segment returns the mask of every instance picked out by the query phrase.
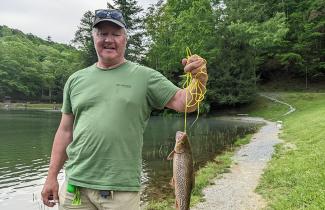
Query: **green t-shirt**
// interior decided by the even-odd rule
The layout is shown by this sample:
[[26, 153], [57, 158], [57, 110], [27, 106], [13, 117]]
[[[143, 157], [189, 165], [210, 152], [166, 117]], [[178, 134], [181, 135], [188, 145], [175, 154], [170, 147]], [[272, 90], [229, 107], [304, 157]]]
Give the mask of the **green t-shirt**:
[[142, 165], [142, 156], [143, 134], [153, 108], [162, 109], [179, 89], [161, 74], [154, 70], [128, 61], [117, 68], [107, 70], [98, 68], [94, 65], [79, 71], [70, 76], [65, 85], [62, 112], [65, 113], [71, 113], [75, 116], [73, 132], [73, 140], [67, 148], [68, 159], [65, 170], [69, 183], [79, 186], [94, 189], [105, 190], [136, 191], [140, 190], [140, 180]]

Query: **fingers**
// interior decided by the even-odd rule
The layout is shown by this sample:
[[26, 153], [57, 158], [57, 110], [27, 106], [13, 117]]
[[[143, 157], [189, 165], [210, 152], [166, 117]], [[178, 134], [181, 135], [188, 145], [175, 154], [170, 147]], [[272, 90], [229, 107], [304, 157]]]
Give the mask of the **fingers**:
[[182, 64], [185, 65], [184, 70], [186, 72], [190, 72], [193, 77], [193, 78], [197, 79], [204, 84], [206, 84], [208, 77], [206, 65], [206, 60], [201, 57], [197, 55], [193, 55], [188, 58], [189, 59], [184, 59], [182, 60]]
[[186, 66], [185, 65], [187, 64], [187, 60], [188, 59], [184, 58], [182, 60], [182, 65]]
[[54, 199], [54, 196], [53, 195], [49, 195], [47, 198], [43, 199], [43, 204], [49, 207], [53, 207], [54, 206], [58, 203], [59, 203], [58, 199]]
[[201, 67], [202, 69], [202, 70], [206, 71], [206, 68], [203, 69], [203, 68], [206, 63], [204, 59], [195, 60], [194, 62], [192, 59], [192, 61], [189, 59], [185, 67], [184, 66], [184, 71], [187, 72], [191, 72], [192, 74], [196, 74], [201, 71]]
[[51, 198], [51, 194], [48, 192], [43, 190], [41, 193], [43, 204], [49, 207], [52, 207], [53, 204], [48, 201], [52, 200]]
[[48, 198], [48, 203], [46, 205], [50, 207], [53, 207], [57, 202], [54, 198], [53, 194], [52, 196], [51, 194]]
[[188, 62], [190, 63], [194, 62], [198, 60], [202, 60], [203, 58], [195, 54], [193, 55], [192, 55], [188, 58]]
[[196, 61], [200, 60], [204, 60], [203, 58], [195, 54], [187, 58], [183, 58], [182, 60], [182, 64], [185, 66], [187, 64], [189, 64]]
[[53, 192], [52, 191], [52, 190], [43, 189], [43, 191], [41, 193], [43, 204], [49, 207], [53, 207], [54, 206], [59, 202], [58, 199], [59, 201], [58, 193], [57, 191]]
[[56, 191], [53, 195], [53, 199], [54, 201], [58, 201], [59, 200], [58, 191]]
[[41, 193], [42, 200], [45, 205], [48, 203], [49, 197], [49, 193], [45, 191], [44, 187]]
[[58, 192], [57, 190], [53, 195], [53, 199], [54, 205], [58, 203], [59, 203], [59, 199]]
[[201, 81], [202, 82], [206, 83], [208, 79], [206, 64], [206, 60], [201, 57], [197, 55], [193, 55], [186, 59], [182, 59], [182, 64], [185, 66], [184, 69], [185, 72], [190, 72], [193, 77]]

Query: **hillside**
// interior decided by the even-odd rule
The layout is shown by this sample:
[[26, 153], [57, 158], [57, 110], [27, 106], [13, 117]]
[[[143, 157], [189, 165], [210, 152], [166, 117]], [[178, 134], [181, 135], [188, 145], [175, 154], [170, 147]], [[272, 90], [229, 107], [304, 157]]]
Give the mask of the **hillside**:
[[80, 52], [73, 47], [63, 44], [56, 43], [49, 40], [47, 41], [31, 34], [26, 34], [16, 29], [12, 29], [6, 26], [0, 26], [0, 98], [9, 97], [14, 100], [55, 101], [60, 101], [62, 97], [62, 89], [67, 78], [71, 73], [81, 68]]

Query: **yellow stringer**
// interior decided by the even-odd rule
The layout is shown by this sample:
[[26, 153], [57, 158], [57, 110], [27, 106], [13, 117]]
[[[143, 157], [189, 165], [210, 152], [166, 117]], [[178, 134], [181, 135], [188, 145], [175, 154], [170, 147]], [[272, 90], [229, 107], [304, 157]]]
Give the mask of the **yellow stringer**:
[[[186, 132], [187, 128], [187, 112], [188, 108], [195, 106], [197, 106], [197, 115], [191, 126], [196, 122], [199, 116], [200, 112], [200, 103], [204, 100], [206, 92], [206, 88], [201, 88], [205, 86], [204, 85], [199, 79], [195, 79], [203, 75], [207, 75], [206, 70], [206, 65], [203, 65], [197, 74], [193, 78], [191, 73], [187, 72], [185, 76], [186, 76], [186, 80], [183, 85], [184, 90], [185, 88], [187, 89], [186, 94], [185, 110], [184, 113], [185, 114], [184, 119], [184, 132]], [[189, 48], [187, 46], [186, 50], [187, 58], [188, 60], [192, 55], [192, 54]], [[188, 94], [190, 94], [191, 98], [191, 102], [188, 102]], [[194, 104], [191, 104], [193, 101], [194, 100]], [[203, 59], [205, 62], [206, 64], [206, 60]]]

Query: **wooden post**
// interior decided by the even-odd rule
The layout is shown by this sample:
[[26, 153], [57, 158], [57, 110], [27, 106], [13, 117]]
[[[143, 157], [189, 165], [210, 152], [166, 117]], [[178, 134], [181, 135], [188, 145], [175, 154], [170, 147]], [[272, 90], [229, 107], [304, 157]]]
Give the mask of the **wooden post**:
[[305, 77], [305, 89], [309, 88], [308, 87], [308, 74], [307, 65], [306, 67], [305, 74], [306, 72]]

